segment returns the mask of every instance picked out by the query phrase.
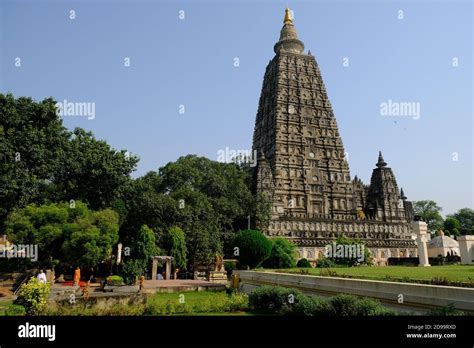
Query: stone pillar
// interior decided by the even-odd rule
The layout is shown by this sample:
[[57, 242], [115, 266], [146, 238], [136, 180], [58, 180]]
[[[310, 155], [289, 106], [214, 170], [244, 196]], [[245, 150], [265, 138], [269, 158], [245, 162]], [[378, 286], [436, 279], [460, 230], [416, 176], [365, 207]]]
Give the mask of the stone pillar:
[[462, 235], [464, 236], [460, 236], [456, 239], [458, 240], [461, 260], [461, 264], [474, 264], [474, 235]]
[[117, 247], [117, 259], [116, 263], [118, 266], [121, 262], [122, 247], [122, 243], [119, 243]]
[[427, 245], [426, 247], [427, 237], [427, 224], [422, 221], [416, 221], [412, 223], [413, 230], [417, 237], [416, 241], [417, 241], [419, 260], [419, 266], [430, 266], [428, 258]]
[[157, 274], [158, 260], [155, 258], [153, 258], [152, 267], [152, 280], [156, 280], [157, 278]]
[[171, 278], [171, 259], [166, 259], [166, 280], [172, 279]]

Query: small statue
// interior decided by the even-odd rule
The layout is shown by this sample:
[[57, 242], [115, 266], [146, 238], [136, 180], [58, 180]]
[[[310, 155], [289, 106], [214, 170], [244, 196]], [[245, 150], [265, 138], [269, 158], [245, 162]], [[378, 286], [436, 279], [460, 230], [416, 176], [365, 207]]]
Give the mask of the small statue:
[[87, 300], [88, 302], [89, 297], [89, 293], [90, 281], [87, 281], [85, 286], [82, 291], [83, 295], [84, 303], [86, 304]]

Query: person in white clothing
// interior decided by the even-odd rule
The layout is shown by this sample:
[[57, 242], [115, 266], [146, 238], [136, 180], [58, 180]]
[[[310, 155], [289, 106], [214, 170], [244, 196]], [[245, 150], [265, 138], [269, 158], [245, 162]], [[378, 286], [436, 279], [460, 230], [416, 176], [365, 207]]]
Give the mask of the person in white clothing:
[[46, 283], [47, 281], [46, 275], [43, 270], [40, 270], [40, 272], [37, 276], [38, 281], [41, 283]]

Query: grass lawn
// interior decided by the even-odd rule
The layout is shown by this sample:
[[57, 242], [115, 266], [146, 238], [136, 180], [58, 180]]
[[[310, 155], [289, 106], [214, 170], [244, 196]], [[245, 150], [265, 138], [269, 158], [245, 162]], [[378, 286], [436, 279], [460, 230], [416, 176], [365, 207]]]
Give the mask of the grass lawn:
[[[414, 279], [430, 280], [434, 278], [445, 278], [450, 281], [474, 282], [474, 266], [466, 265], [447, 265], [443, 266], [420, 267], [406, 266], [396, 266], [372, 267], [368, 266], [352, 267], [335, 267], [330, 269], [340, 275], [348, 275], [367, 279], [382, 280], [387, 280], [387, 277], [402, 279], [406, 277]], [[291, 269], [269, 270], [264, 271], [268, 271], [290, 273], [301, 273], [301, 268], [293, 268]], [[323, 268], [307, 268], [310, 275], [319, 275], [322, 270], [328, 270]]]
[[235, 316], [254, 315], [248, 312], [248, 305], [247, 297], [242, 295], [234, 295], [230, 296], [224, 291], [205, 291], [197, 292], [193, 292], [157, 293], [149, 296], [147, 300], [147, 305], [149, 313], [153, 315], [185, 315], [210, 316], [214, 315], [227, 316]]

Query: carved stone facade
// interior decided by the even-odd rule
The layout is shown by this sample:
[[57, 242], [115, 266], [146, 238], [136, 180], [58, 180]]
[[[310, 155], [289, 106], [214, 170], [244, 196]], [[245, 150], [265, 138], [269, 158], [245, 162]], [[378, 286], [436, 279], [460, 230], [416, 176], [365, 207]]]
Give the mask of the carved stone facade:
[[386, 166], [381, 154], [373, 172], [370, 185], [365, 185], [356, 177], [352, 180], [335, 117], [315, 58], [310, 52], [304, 53], [304, 45], [298, 38], [295, 28], [287, 10], [280, 38], [274, 48], [276, 55], [267, 65], [257, 113], [252, 148], [257, 151], [258, 161], [254, 171], [254, 186], [256, 191], [264, 193], [272, 203], [271, 222], [264, 232], [270, 237], [282, 236], [293, 240], [300, 248], [301, 257], [317, 258], [320, 249], [342, 234], [350, 238], [361, 238], [368, 248], [374, 248], [374, 256], [389, 250], [389, 255], [415, 255], [416, 248], [411, 236], [412, 205], [398, 188], [393, 171]]

